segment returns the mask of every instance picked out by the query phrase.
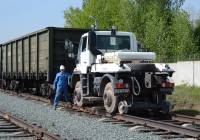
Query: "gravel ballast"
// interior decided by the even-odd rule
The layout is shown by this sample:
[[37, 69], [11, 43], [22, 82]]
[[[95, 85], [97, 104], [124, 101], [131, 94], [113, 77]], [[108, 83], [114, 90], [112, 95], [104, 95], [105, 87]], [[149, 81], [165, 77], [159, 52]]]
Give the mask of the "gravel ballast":
[[63, 138], [71, 140], [77, 139], [86, 140], [148, 140], [158, 140], [163, 138], [153, 135], [150, 133], [139, 133], [134, 131], [130, 131], [128, 127], [123, 127], [109, 123], [98, 122], [98, 118], [89, 117], [82, 115], [82, 116], [70, 113], [70, 112], [59, 110], [53, 110], [54, 107], [42, 105], [44, 104], [39, 104], [35, 101], [25, 100], [21, 98], [14, 96], [7, 95], [0, 92], [0, 109], [9, 112], [18, 117], [28, 121], [28, 122], [33, 123], [33, 122], [47, 129], [51, 132], [58, 134]]

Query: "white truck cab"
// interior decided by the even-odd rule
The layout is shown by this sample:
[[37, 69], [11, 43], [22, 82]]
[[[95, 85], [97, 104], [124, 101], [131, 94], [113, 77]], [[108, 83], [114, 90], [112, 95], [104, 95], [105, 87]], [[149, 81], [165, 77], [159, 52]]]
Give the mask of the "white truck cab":
[[75, 105], [81, 106], [92, 103], [97, 100], [102, 101], [107, 112], [112, 113], [118, 112], [122, 114], [127, 112], [132, 109], [162, 111], [168, 113], [170, 110], [170, 103], [166, 101], [166, 95], [171, 94], [174, 88], [174, 84], [170, 81], [168, 77], [172, 76], [174, 71], [172, 70], [166, 65], [150, 63], [156, 56], [154, 52], [138, 52], [137, 41], [135, 35], [130, 32], [125, 32], [117, 31], [113, 27], [111, 31], [90, 31], [82, 36], [79, 44], [77, 61], [72, 78], [72, 88], [74, 89], [74, 93], [73, 97]]
[[[79, 46], [78, 55], [79, 56], [78, 61], [79, 62], [75, 70], [85, 74], [87, 73], [87, 67], [91, 67], [92, 72], [98, 72], [105, 73], [103, 72], [125, 71], [129, 71], [131, 70], [122, 69], [118, 67], [117, 63], [113, 63], [112, 59], [119, 58], [121, 55], [121, 60], [123, 56], [124, 58], [122, 59], [128, 61], [127, 59], [129, 58], [129, 62], [130, 61], [140, 59], [147, 59], [147, 56], [149, 60], [155, 59], [155, 53], [137, 53], [137, 42], [136, 38], [134, 34], [130, 32], [118, 32], [114, 31], [113, 35], [111, 31], [95, 31], [93, 32], [94, 36], [92, 40], [95, 40], [93, 46], [94, 48], [98, 53], [95, 54], [90, 51], [92, 51], [89, 46], [89, 33], [85, 33], [81, 38]], [[108, 59], [107, 61], [102, 61], [105, 60]], [[110, 62], [112, 63], [107, 63]]]

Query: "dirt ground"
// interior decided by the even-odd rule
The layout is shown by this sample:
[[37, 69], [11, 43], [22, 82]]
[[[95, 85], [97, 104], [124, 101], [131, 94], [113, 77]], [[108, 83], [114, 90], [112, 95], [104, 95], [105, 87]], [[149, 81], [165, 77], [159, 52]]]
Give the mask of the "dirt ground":
[[179, 114], [191, 116], [195, 117], [200, 118], [200, 104], [177, 104], [175, 105], [174, 106], [173, 111], [174, 113]]

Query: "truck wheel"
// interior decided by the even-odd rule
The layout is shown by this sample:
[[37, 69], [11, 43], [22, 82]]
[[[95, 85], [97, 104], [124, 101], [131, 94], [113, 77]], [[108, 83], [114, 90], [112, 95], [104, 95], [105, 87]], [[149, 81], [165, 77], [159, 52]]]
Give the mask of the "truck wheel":
[[73, 99], [74, 105], [81, 106], [83, 105], [82, 91], [81, 88], [81, 83], [79, 80], [76, 84], [74, 92]]
[[114, 96], [114, 92], [113, 90], [112, 83], [110, 82], [108, 83], [107, 83], [104, 89], [103, 99], [104, 103], [104, 106], [107, 112], [110, 113], [116, 113], [118, 106], [118, 101], [119, 103], [118, 98], [117, 96]]

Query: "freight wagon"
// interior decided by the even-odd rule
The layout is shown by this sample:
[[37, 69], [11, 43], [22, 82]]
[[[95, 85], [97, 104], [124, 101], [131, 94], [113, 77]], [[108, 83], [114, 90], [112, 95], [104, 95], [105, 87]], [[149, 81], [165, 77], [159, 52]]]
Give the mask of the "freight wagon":
[[59, 71], [59, 66], [62, 64], [66, 66], [67, 71], [72, 72], [75, 65], [75, 60], [68, 57], [68, 51], [65, 47], [65, 41], [68, 40], [74, 45], [73, 50], [74, 54], [76, 54], [78, 50], [78, 46], [80, 38], [82, 34], [88, 31], [87, 29], [62, 28], [51, 27], [47, 27], [47, 28], [34, 32], [4, 43], [0, 44], [0, 75], [2, 80], [1, 84], [4, 88], [18, 91], [21, 90], [30, 90], [30, 89], [34, 90], [37, 94], [42, 93], [47, 93], [45, 86], [50, 84], [44, 84], [48, 83], [52, 84], [56, 73]]

